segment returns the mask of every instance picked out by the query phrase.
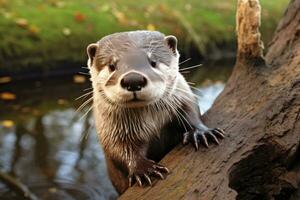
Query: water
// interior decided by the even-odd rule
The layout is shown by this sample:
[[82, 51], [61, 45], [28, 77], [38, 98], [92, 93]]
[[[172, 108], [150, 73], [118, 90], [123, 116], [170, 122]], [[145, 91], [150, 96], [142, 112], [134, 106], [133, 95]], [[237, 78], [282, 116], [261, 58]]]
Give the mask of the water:
[[[107, 176], [103, 151], [98, 143], [92, 118], [90, 114], [83, 116], [86, 110], [75, 112], [82, 102], [74, 99], [84, 93], [84, 89], [90, 87], [88, 80], [84, 81], [77, 77], [75, 82], [72, 76], [39, 80], [27, 80], [16, 82], [11, 82], [0, 85], [0, 91], [3, 99], [3, 92], [8, 92], [16, 95], [8, 100], [0, 100], [0, 170], [16, 177], [41, 199], [46, 200], [54, 200], [97, 199], [115, 199], [117, 195]], [[232, 63], [224, 63], [220, 64], [216, 63], [202, 66], [188, 74], [188, 80], [195, 83], [195, 92], [201, 96], [199, 102], [202, 112], [206, 111], [211, 105], [216, 97], [222, 90], [231, 70]], [[0, 182], [0, 199], [24, 199]]]

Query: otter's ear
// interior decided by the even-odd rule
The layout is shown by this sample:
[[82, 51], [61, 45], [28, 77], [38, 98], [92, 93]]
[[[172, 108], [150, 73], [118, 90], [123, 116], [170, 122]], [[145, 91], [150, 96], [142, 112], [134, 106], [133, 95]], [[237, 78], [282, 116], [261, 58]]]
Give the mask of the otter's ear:
[[177, 55], [177, 38], [175, 36], [171, 35], [167, 36], [164, 38], [164, 40], [167, 46], [171, 49], [175, 56]]
[[90, 65], [92, 65], [94, 59], [98, 46], [98, 44], [96, 43], [91, 43], [93, 44], [89, 44], [87, 48], [87, 53], [90, 61]]

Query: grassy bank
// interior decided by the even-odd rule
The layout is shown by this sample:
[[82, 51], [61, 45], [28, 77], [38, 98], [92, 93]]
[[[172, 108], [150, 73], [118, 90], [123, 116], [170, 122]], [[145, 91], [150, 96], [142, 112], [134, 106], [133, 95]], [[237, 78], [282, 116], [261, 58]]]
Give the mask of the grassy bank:
[[[164, 1], [155, 0], [149, 1], [143, 0], [139, 1], [131, 0], [126, 1], [118, 0], [107, 1], [91, 0], [74, 0], [70, 1], [64, 0], [0, 0], [0, 71], [23, 71], [32, 67], [46, 69], [66, 62], [71, 63], [82, 63], [85, 59], [85, 49], [88, 44], [99, 39], [103, 36], [118, 31], [133, 30], [140, 29], [159, 30], [166, 33], [175, 35], [179, 38], [182, 49], [192, 43], [205, 55], [207, 49], [215, 48], [219, 44], [234, 45], [235, 37], [234, 33], [236, 0], [218, 1], [219, 0], [201, 1], [197, 0], [183, 1], [168, 0]], [[269, 39], [289, 0], [260, 0], [263, 8], [262, 19], [262, 30], [265, 41]]]

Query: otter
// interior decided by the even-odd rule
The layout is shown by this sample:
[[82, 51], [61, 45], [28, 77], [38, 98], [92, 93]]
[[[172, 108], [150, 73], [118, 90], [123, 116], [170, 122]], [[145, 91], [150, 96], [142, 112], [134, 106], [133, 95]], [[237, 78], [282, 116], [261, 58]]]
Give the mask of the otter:
[[151, 185], [155, 178], [164, 179], [169, 172], [168, 168], [158, 163], [171, 149], [181, 141], [185, 144], [192, 143], [197, 150], [200, 143], [207, 147], [210, 140], [219, 145], [219, 138], [224, 138], [224, 131], [218, 128], [209, 128], [202, 122], [197, 100], [187, 82], [179, 71], [179, 53], [177, 49], [177, 38], [171, 35], [167, 36], [157, 31], [132, 31], [112, 34], [104, 37], [96, 43], [89, 44], [87, 48], [88, 60], [87, 64], [90, 71], [93, 90], [93, 111], [97, 133], [103, 148], [107, 164], [108, 173], [113, 184], [119, 194], [123, 193], [126, 189], [136, 183], [140, 186]]

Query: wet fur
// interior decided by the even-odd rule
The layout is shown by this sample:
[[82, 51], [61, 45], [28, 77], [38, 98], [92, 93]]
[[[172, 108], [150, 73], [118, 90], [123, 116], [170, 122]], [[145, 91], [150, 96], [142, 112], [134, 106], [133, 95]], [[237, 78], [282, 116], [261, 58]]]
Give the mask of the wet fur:
[[[104, 149], [108, 166], [109, 175], [114, 185], [119, 193], [123, 193], [128, 187], [128, 173], [125, 166], [124, 161], [132, 159], [129, 152], [141, 145], [147, 144], [148, 148], [144, 149], [146, 157], [157, 162], [177, 144], [182, 140], [182, 134], [186, 131], [183, 126], [188, 127], [188, 125], [181, 116], [181, 122], [176, 116], [175, 108], [180, 111], [184, 106], [184, 104], [188, 104], [190, 100], [186, 97], [187, 93], [178, 91], [169, 96], [160, 105], [151, 105], [145, 108], [132, 109], [126, 108], [113, 108], [108, 102], [104, 103], [103, 99], [97, 101], [97, 96], [94, 105], [94, 116], [96, 120], [96, 125], [101, 143]], [[190, 90], [187, 84], [182, 77], [179, 80], [177, 84], [181, 84]], [[174, 101], [174, 108], [168, 108], [169, 103]], [[192, 92], [189, 98], [194, 99]]]
[[[133, 174], [138, 173], [149, 165], [148, 158], [157, 162], [177, 144], [183, 139], [183, 133], [190, 131], [191, 136], [198, 132], [198, 136], [203, 137], [204, 133], [211, 131], [200, 121], [200, 114], [196, 98], [183, 76], [179, 73], [179, 69], [178, 65], [179, 55], [176, 48], [170, 48], [166, 42], [165, 36], [159, 32], [147, 31], [134, 31], [132, 32], [118, 33], [103, 38], [96, 43], [89, 46], [88, 51], [89, 58], [88, 63], [91, 75], [91, 79], [93, 87], [93, 109], [96, 127], [99, 138], [105, 153], [109, 175], [114, 185], [119, 193], [123, 193], [128, 187], [128, 177]], [[126, 66], [118, 71], [112, 73], [108, 71], [107, 64], [112, 59], [119, 59], [127, 50], [134, 48], [139, 49], [146, 52], [149, 57], [160, 61], [157, 69], [151, 69], [163, 79], [155, 81], [148, 77], [152, 82], [149, 87], [145, 94], [153, 95], [154, 101], [149, 101], [148, 105], [133, 107], [129, 107], [116, 97], [120, 89], [112, 85], [118, 85], [119, 80], [126, 72]], [[171, 38], [171, 45], [178, 41]], [[123, 96], [126, 97], [125, 92], [121, 90]], [[158, 91], [155, 95], [151, 93]], [[110, 80], [112, 86], [109, 85]]]

